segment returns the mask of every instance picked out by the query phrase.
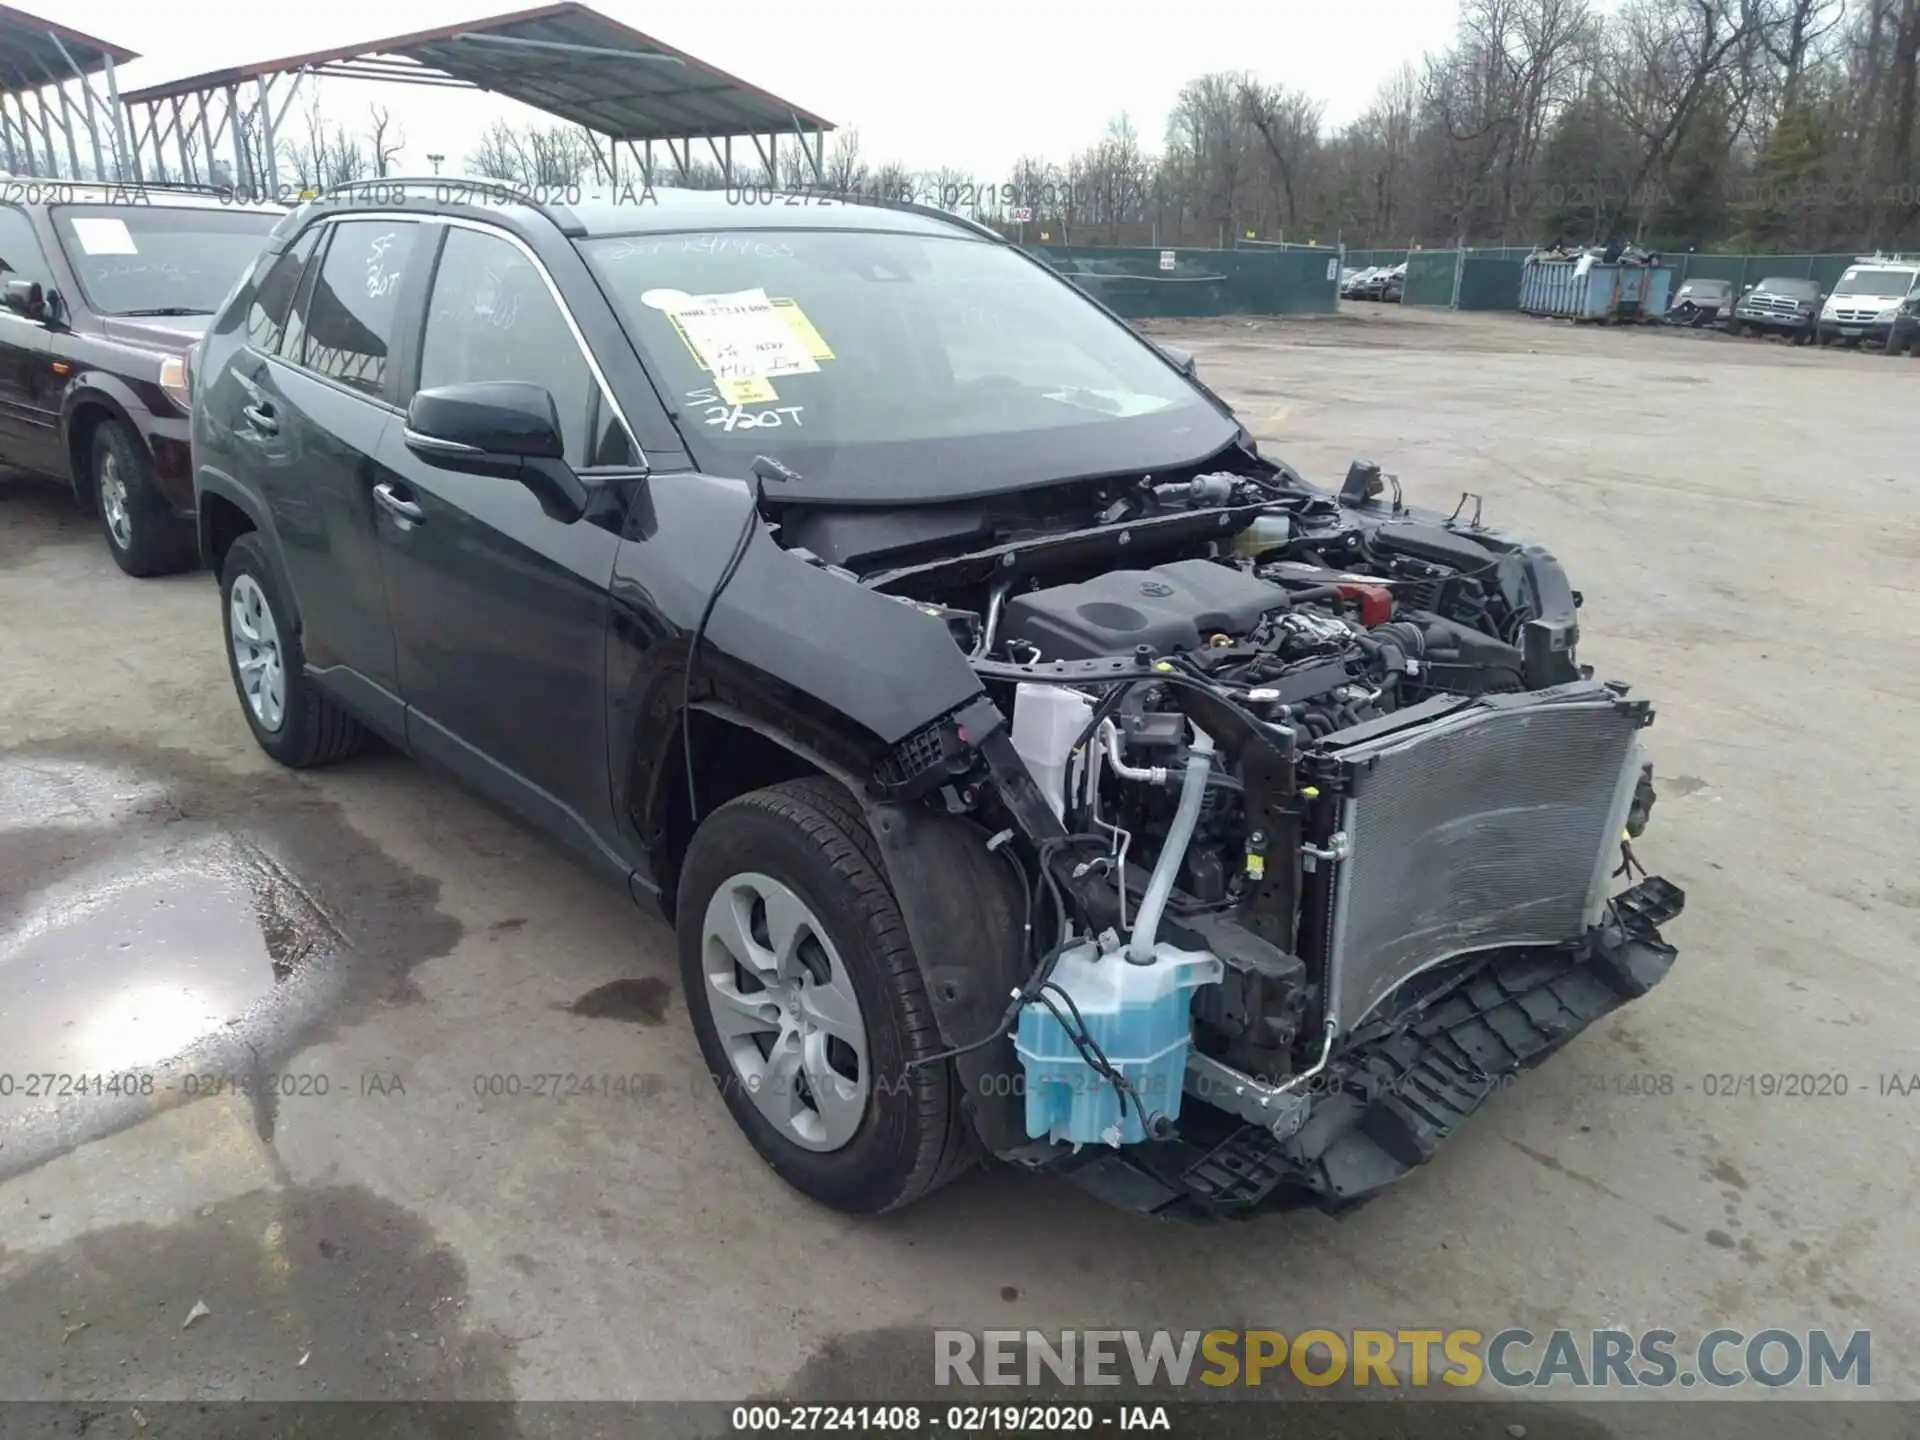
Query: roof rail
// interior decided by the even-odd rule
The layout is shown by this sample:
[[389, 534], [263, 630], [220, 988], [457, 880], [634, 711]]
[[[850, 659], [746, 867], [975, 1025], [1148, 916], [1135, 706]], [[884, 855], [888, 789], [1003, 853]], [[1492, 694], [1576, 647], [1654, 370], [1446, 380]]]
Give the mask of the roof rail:
[[855, 203], [906, 212], [961, 225], [987, 238], [1003, 243], [1011, 243], [1006, 237], [983, 222], [958, 213], [922, 203], [881, 197], [883, 198], [862, 198]]

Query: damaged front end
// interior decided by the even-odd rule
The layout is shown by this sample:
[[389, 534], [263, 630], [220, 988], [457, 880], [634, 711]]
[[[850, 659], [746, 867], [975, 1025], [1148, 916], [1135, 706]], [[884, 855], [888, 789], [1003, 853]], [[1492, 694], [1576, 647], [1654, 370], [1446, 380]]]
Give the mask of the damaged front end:
[[781, 543], [849, 580], [940, 618], [985, 693], [895, 744], [870, 785], [875, 829], [976, 1127], [991, 1151], [1015, 1163], [1057, 1171], [1118, 1205], [1197, 1218], [1303, 1203], [1345, 1209], [1424, 1162], [1493, 1089], [1664, 976], [1675, 956], [1658, 929], [1684, 905], [1677, 887], [1639, 871], [1631, 847], [1653, 804], [1647, 703], [1575, 663], [1578, 599], [1552, 555], [1464, 516], [1416, 512], [1385, 498], [1378, 469], [1357, 464], [1338, 498], [1250, 461], [1238, 470], [1101, 485], [1047, 516], [955, 519], [967, 542], [942, 544], [924, 516], [906, 545], [857, 516], [789, 512]]

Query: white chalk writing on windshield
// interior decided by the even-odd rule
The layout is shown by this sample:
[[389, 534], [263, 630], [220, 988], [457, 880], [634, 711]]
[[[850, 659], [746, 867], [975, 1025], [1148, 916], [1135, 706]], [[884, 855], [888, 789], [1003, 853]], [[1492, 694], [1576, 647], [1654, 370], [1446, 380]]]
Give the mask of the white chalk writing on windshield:
[[712, 388], [701, 388], [687, 392], [688, 402], [702, 409], [704, 423], [731, 432], [737, 429], [780, 428], [788, 424], [802, 428], [803, 405], [785, 405], [756, 409], [726, 402]]

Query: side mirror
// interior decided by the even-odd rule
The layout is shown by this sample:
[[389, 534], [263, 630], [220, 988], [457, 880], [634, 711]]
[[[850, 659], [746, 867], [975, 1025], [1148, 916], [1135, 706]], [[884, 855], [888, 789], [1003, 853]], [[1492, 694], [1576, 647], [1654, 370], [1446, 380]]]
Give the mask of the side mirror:
[[564, 459], [564, 443], [554, 399], [544, 387], [522, 382], [477, 382], [437, 387], [416, 392], [408, 408], [403, 439], [410, 453], [438, 469], [517, 480], [531, 489], [548, 515], [567, 524], [579, 519], [586, 509], [590, 491]]
[[1185, 375], [1190, 379], [1197, 378], [1197, 361], [1191, 353], [1176, 347], [1154, 342], [1157, 349]]
[[0, 295], [0, 301], [9, 310], [26, 318], [38, 321], [46, 318], [46, 301], [42, 285], [38, 282], [15, 280], [7, 281]]

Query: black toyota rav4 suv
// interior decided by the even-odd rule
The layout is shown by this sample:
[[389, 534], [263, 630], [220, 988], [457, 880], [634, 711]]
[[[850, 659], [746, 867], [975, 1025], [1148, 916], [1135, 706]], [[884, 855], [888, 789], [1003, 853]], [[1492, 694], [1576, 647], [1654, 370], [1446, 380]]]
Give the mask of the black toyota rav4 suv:
[[195, 560], [185, 367], [188, 350], [249, 268], [283, 208], [234, 204], [230, 195], [153, 185], [108, 185], [50, 180], [7, 182], [0, 190], [0, 465], [51, 477], [71, 486], [81, 507], [99, 518], [111, 554], [128, 574], [146, 577], [191, 567]]
[[688, 1015], [722, 1099], [759, 1154], [804, 1193], [857, 1213], [909, 1204], [983, 1153], [1061, 1174], [1132, 1209], [1194, 1218], [1309, 1202], [1339, 1211], [1409, 1172], [1505, 1081], [1665, 975], [1675, 955], [1657, 931], [1683, 898], [1633, 859], [1654, 795], [1641, 745], [1649, 704], [1575, 662], [1577, 596], [1553, 555], [1481, 522], [1406, 508], [1397, 482], [1359, 461], [1334, 491], [1269, 458], [1185, 362], [983, 227], [912, 205], [731, 205], [726, 195], [662, 192], [556, 210], [444, 179], [350, 188], [292, 213], [210, 331], [194, 371], [194, 488], [241, 708], [260, 746], [292, 767], [341, 760], [372, 734], [441, 765], [551, 834], [676, 927]]

